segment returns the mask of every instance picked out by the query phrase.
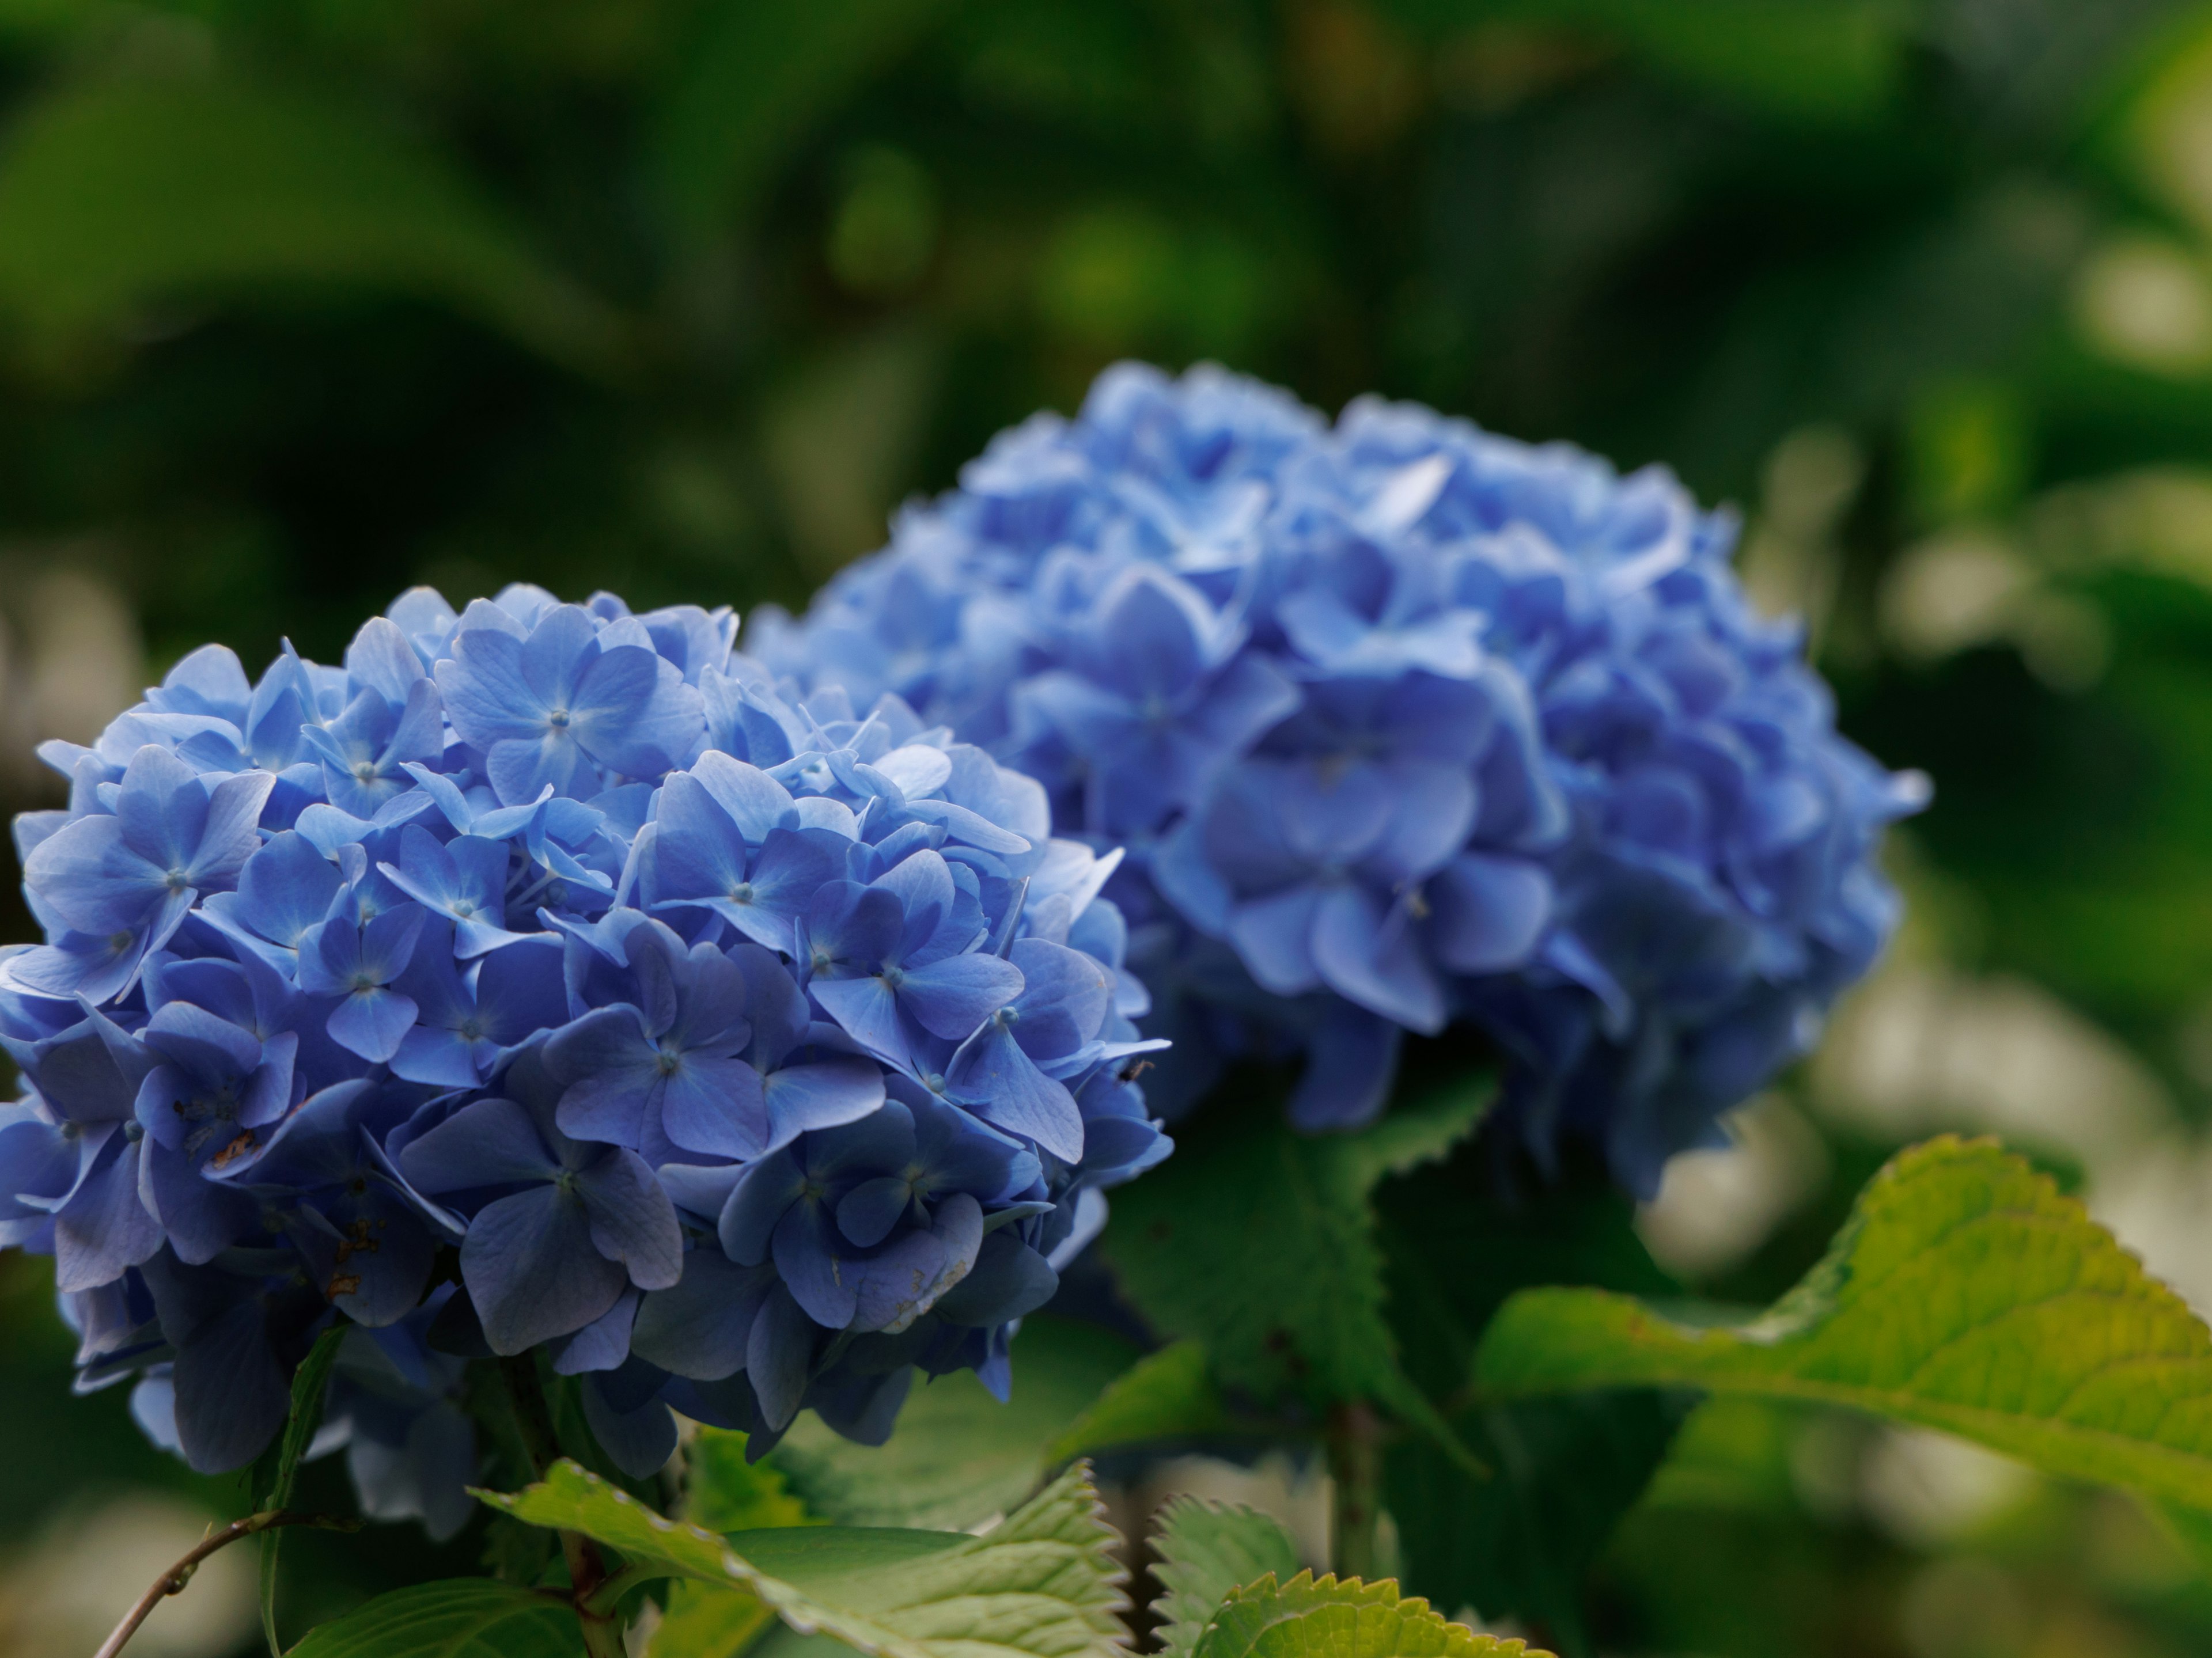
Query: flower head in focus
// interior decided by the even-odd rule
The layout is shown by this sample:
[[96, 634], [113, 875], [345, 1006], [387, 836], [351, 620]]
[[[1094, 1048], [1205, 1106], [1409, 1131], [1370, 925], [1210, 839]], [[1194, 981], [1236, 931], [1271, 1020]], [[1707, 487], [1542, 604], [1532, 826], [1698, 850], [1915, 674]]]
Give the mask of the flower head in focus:
[[1569, 1138], [1595, 1144], [1626, 1186], [1649, 1193], [1668, 1155], [1713, 1137], [1717, 1119], [1809, 1045], [1833, 996], [1867, 970], [1895, 922], [1896, 902], [1873, 861], [1882, 826], [1925, 800], [1924, 779], [1888, 774], [1843, 739], [1796, 628], [1755, 616], [1728, 565], [1733, 530], [1656, 468], [1626, 477], [1581, 451], [1510, 441], [1419, 408], [1360, 399], [1333, 427], [1282, 393], [1209, 367], [1175, 379], [1127, 365], [1102, 375], [1075, 420], [1041, 417], [1000, 437], [948, 496], [905, 513], [887, 550], [842, 574], [801, 619], [757, 615], [749, 643], [777, 671], [866, 697], [892, 693], [1047, 786], [1057, 832], [1129, 852], [1110, 889], [1131, 925], [1127, 954], [1155, 1005], [1146, 1029], [1176, 1035], [1153, 1095], [1171, 1113], [1191, 1103], [1236, 1052], [1304, 1054], [1291, 1114], [1311, 1129], [1354, 1126], [1383, 1108], [1404, 1035], [1477, 1026], [1510, 1061], [1500, 1127], [1548, 1161]]
[[584, 1415], [611, 1458], [641, 1475], [674, 1448], [673, 1407], [772, 1443], [805, 1407], [855, 1436], [885, 1436], [914, 1374], [975, 1369], [1004, 1394], [1008, 1325], [1053, 1292], [1056, 1268], [1099, 1224], [1097, 1191], [1164, 1157], [1170, 1146], [1119, 1069], [1137, 1051], [1144, 992], [1122, 965], [1127, 928], [1103, 890], [1113, 858], [1052, 834], [1042, 791], [890, 697], [859, 712], [841, 690], [800, 697], [732, 650], [732, 616], [686, 607], [637, 616], [605, 593], [580, 606], [520, 586], [459, 610], [419, 589], [364, 626], [337, 669], [283, 653], [257, 683], [220, 647], [194, 652], [89, 748], [49, 743], [41, 754], [71, 780], [70, 805], [17, 820], [27, 893], [47, 939], [0, 954], [0, 1033], [25, 1088], [0, 1114], [0, 1243], [52, 1253], [87, 1387], [135, 1376], [141, 1424], [202, 1470], [250, 1461], [284, 1418], [290, 1373], [323, 1328], [349, 1320], [329, 1415], [369, 1509], [450, 1531], [465, 1517], [475, 1439], [454, 1403], [468, 1358], [541, 1351], [579, 1385]]

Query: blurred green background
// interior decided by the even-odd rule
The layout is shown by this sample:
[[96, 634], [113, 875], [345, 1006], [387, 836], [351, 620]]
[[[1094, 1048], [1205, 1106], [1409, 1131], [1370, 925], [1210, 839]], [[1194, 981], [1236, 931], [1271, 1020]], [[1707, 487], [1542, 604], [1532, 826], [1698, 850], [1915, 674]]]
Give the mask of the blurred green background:
[[[1742, 1115], [1735, 1150], [1683, 1159], [1641, 1227], [1662, 1263], [1701, 1290], [1759, 1301], [1802, 1271], [1887, 1150], [1941, 1127], [1996, 1130], [2043, 1157], [2185, 1294], [2212, 1306], [2212, 8], [2156, 0], [749, 0], [0, 1], [0, 797], [12, 809], [55, 798], [28, 753], [37, 736], [88, 737], [177, 654], [212, 637], [261, 665], [285, 636], [321, 657], [411, 581], [462, 598], [515, 579], [654, 603], [793, 601], [880, 537], [900, 498], [946, 487], [992, 432], [1042, 406], [1066, 410], [1112, 359], [1221, 360], [1330, 407], [1370, 389], [1679, 472], [1745, 513], [1744, 573], [1763, 605], [1805, 614], [1853, 735], [1937, 779], [1936, 804], [1894, 849], [1915, 913], [1889, 968], [1844, 1010], [1821, 1057]], [[2178, 1655], [2212, 1649], [2212, 1585], [2139, 1513], [1933, 1439], [1738, 1406], [1702, 1412], [1593, 1576], [1596, 1625], [1607, 1652], [1753, 1658]], [[42, 1262], [0, 1261], [0, 1649], [34, 1658], [87, 1651], [128, 1593], [240, 1497], [144, 1449], [116, 1392], [75, 1401]], [[289, 1606], [303, 1620], [430, 1564], [412, 1527], [294, 1544]], [[247, 1586], [210, 1571], [141, 1639], [176, 1658], [246, 1649]], [[1213, 1468], [1173, 1476], [1306, 1509], [1310, 1489]]]

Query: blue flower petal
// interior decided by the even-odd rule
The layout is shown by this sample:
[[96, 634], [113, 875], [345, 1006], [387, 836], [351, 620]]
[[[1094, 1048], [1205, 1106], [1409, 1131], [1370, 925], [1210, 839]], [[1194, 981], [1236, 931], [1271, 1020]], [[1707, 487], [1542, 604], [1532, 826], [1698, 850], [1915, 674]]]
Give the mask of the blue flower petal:
[[608, 1313], [630, 1282], [622, 1265], [605, 1257], [593, 1243], [593, 1224], [580, 1197], [546, 1184], [489, 1203], [472, 1218], [459, 1252], [463, 1281], [481, 1319], [485, 1338], [496, 1354], [512, 1355], [580, 1329]]
[[631, 1349], [643, 1358], [678, 1376], [702, 1381], [717, 1381], [739, 1371], [747, 1363], [747, 1344], [756, 1315], [777, 1278], [771, 1265], [748, 1266], [736, 1265], [716, 1248], [695, 1248], [685, 1255], [682, 1277], [676, 1284], [644, 1296], [631, 1336]]

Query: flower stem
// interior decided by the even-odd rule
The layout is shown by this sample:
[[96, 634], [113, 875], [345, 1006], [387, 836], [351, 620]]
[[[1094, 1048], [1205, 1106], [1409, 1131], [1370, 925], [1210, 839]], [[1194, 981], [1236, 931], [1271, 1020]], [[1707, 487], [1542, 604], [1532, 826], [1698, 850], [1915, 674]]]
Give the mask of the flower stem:
[[562, 1455], [556, 1428], [533, 1357], [528, 1353], [501, 1357], [497, 1363], [522, 1443], [538, 1478], [544, 1479]]
[[1373, 1578], [1376, 1567], [1381, 1424], [1370, 1405], [1356, 1400], [1335, 1406], [1329, 1414], [1327, 1430], [1327, 1451], [1333, 1486], [1331, 1552], [1333, 1569], [1340, 1577]]
[[94, 1658], [114, 1658], [162, 1599], [181, 1593], [202, 1562], [229, 1544], [280, 1527], [303, 1525], [333, 1530], [358, 1530], [361, 1521], [272, 1509], [259, 1512], [215, 1530], [177, 1561], [149, 1588], [95, 1653]]
[[[623, 1635], [611, 1603], [605, 1603], [599, 1593], [610, 1576], [596, 1541], [579, 1533], [561, 1528], [557, 1533], [570, 1580], [570, 1596], [580, 1622], [587, 1658], [624, 1658]], [[542, 1479], [562, 1456], [557, 1433], [532, 1354], [501, 1357], [499, 1363], [520, 1435], [538, 1475]]]

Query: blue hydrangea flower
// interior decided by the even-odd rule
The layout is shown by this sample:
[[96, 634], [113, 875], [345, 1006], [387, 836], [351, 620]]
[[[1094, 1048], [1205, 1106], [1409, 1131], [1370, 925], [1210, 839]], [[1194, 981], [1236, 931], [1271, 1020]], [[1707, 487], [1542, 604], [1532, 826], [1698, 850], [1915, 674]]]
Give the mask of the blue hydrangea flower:
[[1292, 1116], [1310, 1129], [1356, 1125], [1383, 1108], [1404, 1035], [1473, 1025], [1511, 1061], [1499, 1126], [1548, 1161], [1569, 1136], [1595, 1144], [1626, 1186], [1649, 1193], [1668, 1155], [1714, 1137], [1716, 1119], [1809, 1045], [1833, 996], [1866, 971], [1895, 922], [1895, 901], [1873, 860], [1882, 826], [1925, 800], [1924, 780], [1887, 774], [1836, 734], [1830, 695], [1805, 663], [1799, 630], [1753, 614], [1728, 564], [1734, 528], [1656, 468], [1626, 477], [1573, 448], [1518, 444], [1419, 408], [1360, 399], [1333, 427], [1279, 392], [1206, 367], [1175, 380], [1131, 365], [1103, 374], [1074, 421], [1041, 416], [996, 440], [951, 495], [903, 513], [887, 550], [840, 574], [802, 619], [757, 615], [750, 647], [773, 670], [865, 700], [891, 694], [1045, 785], [1058, 832], [1130, 853], [1110, 889], [1132, 925], [1127, 952], [1155, 1004], [1146, 1029], [1176, 1036], [1153, 1094], [1171, 1115], [1200, 1095], [1236, 1053], [1303, 1053]]
[[46, 941], [0, 951], [0, 1039], [23, 1076], [22, 1097], [0, 1109], [0, 1244], [52, 1253], [88, 1388], [136, 1376], [134, 1412], [149, 1433], [206, 1471], [249, 1461], [282, 1424], [291, 1371], [323, 1328], [349, 1320], [327, 1416], [370, 1511], [451, 1531], [465, 1519], [475, 1437], [456, 1403], [470, 1358], [540, 1351], [578, 1387], [584, 1418], [617, 1463], [647, 1473], [674, 1448], [672, 1406], [774, 1442], [802, 1408], [879, 1440], [915, 1373], [976, 1369], [1004, 1394], [1008, 1332], [1102, 1219], [1100, 1193], [1170, 1150], [1122, 1066], [1160, 1044], [1137, 1034], [1146, 993], [1123, 965], [1128, 928], [1103, 891], [1113, 859], [1052, 834], [1042, 790], [889, 698], [860, 711], [839, 690], [803, 696], [732, 650], [733, 617], [685, 607], [636, 616], [607, 594], [576, 606], [521, 586], [461, 609], [419, 589], [364, 626], [337, 669], [284, 653], [256, 683], [219, 647], [193, 653], [93, 744], [41, 750], [71, 784], [69, 806], [17, 820], [27, 895]]
[[466, 1487], [477, 1461], [474, 1425], [461, 1405], [465, 1361], [434, 1347], [429, 1340], [437, 1319], [459, 1290], [448, 1283], [436, 1287], [419, 1307], [396, 1321], [349, 1329], [335, 1362], [322, 1424], [310, 1455], [346, 1449], [347, 1465], [365, 1514], [383, 1520], [419, 1519], [433, 1540], [442, 1540], [459, 1532], [477, 1509]]

